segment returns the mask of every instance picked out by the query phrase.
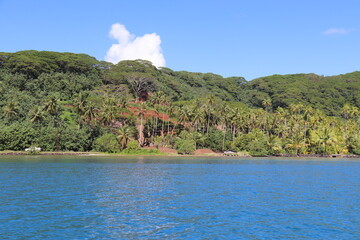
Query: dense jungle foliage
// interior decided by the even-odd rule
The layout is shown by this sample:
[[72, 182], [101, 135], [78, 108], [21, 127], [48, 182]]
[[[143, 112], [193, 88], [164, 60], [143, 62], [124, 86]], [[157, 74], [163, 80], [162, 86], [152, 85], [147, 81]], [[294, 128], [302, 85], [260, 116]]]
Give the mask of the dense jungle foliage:
[[242, 77], [225, 78], [211, 73], [194, 73], [163, 68], [158, 69], [146, 60], [123, 61], [115, 65], [99, 61], [94, 58], [84, 54], [30, 51], [22, 51], [14, 53], [0, 53], [0, 150], [22, 150], [31, 146], [36, 146], [48, 151], [89, 151], [150, 153], [155, 150], [140, 148], [146, 146], [161, 146], [173, 148], [183, 154], [189, 154], [200, 148], [210, 148], [215, 151], [232, 150], [246, 152], [252, 155], [287, 154], [360, 154], [360, 72], [328, 77], [311, 74], [277, 75], [260, 78], [248, 82]]

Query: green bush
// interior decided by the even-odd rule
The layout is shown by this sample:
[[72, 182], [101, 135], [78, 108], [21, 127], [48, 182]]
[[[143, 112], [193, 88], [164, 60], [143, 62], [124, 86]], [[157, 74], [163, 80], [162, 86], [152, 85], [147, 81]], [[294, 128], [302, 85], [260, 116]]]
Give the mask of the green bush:
[[35, 130], [28, 124], [15, 123], [13, 124], [8, 126], [4, 125], [0, 125], [0, 151], [3, 150], [8, 150], [23, 151], [24, 149], [29, 147], [33, 145], [35, 139], [37, 134]]
[[121, 153], [128, 154], [133, 155], [131, 154], [138, 155], [158, 154], [162, 153], [160, 152], [156, 149], [144, 149], [139, 146], [139, 142], [136, 140], [131, 140], [127, 145], [126, 149], [122, 150]]
[[67, 127], [62, 129], [60, 133], [59, 140], [59, 147], [61, 151], [87, 151], [91, 150], [91, 144], [92, 144], [90, 136], [91, 136], [91, 132], [89, 132], [86, 128], [78, 129], [74, 126], [70, 127]]
[[132, 140], [127, 144], [127, 148], [126, 149], [130, 151], [136, 151], [140, 149], [139, 142], [136, 140]]
[[248, 146], [248, 150], [250, 154], [250, 155], [255, 156], [264, 156], [268, 154], [266, 142], [257, 140], [253, 140], [255, 141], [250, 142]]
[[231, 141], [232, 135], [230, 132], [226, 132], [224, 140], [224, 132], [219, 130], [210, 130], [209, 133], [206, 138], [205, 141], [204, 147], [212, 149], [214, 151], [221, 151], [231, 149]]
[[248, 134], [242, 134], [235, 138], [232, 145], [233, 149], [237, 151], [247, 151], [253, 156], [263, 156], [268, 154], [267, 138], [265, 134], [263, 132], [259, 131], [255, 131]]
[[119, 144], [116, 139], [116, 137], [114, 134], [108, 133], [96, 139], [93, 145], [93, 150], [101, 152], [107, 152], [112, 153], [119, 152]]
[[175, 148], [179, 154], [193, 154], [195, 152], [196, 148], [196, 142], [194, 140], [184, 139], [177, 139], [175, 143]]

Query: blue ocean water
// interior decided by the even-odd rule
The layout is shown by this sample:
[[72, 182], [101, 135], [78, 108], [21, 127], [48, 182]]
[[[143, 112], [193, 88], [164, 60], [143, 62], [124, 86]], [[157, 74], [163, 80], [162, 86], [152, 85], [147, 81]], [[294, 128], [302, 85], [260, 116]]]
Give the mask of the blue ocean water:
[[65, 157], [29, 157], [0, 157], [0, 239], [7, 239], [360, 239], [360, 161], [345, 159], [335, 161], [319, 159], [241, 159], [217, 158], [165, 158]]

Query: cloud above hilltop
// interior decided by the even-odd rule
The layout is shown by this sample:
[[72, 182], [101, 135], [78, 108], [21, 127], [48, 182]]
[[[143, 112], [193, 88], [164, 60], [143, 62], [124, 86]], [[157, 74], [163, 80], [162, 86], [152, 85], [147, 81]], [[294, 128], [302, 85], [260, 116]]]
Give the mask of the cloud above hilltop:
[[346, 35], [351, 33], [352, 31], [352, 30], [341, 28], [331, 28], [324, 31], [323, 30], [323, 34], [328, 35]]
[[135, 36], [128, 31], [124, 25], [116, 23], [111, 26], [111, 29], [108, 36], [118, 41], [117, 43], [112, 45], [107, 52], [105, 57], [105, 61], [116, 63], [122, 60], [132, 60], [141, 59], [148, 60], [152, 62], [154, 66], [159, 67], [165, 67], [165, 59], [161, 47], [161, 41], [160, 36], [155, 33], [148, 34], [138, 37]]

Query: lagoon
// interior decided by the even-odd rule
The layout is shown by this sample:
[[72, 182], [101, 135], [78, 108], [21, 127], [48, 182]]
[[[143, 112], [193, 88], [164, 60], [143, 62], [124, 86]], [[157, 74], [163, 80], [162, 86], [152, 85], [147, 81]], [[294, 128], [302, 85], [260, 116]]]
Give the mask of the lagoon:
[[206, 157], [105, 157], [81, 156], [77, 157], [53, 156], [0, 156], [0, 229], [1, 239], [336, 239], [360, 239], [360, 161], [349, 159], [287, 159], [253, 158], [249, 159]]

